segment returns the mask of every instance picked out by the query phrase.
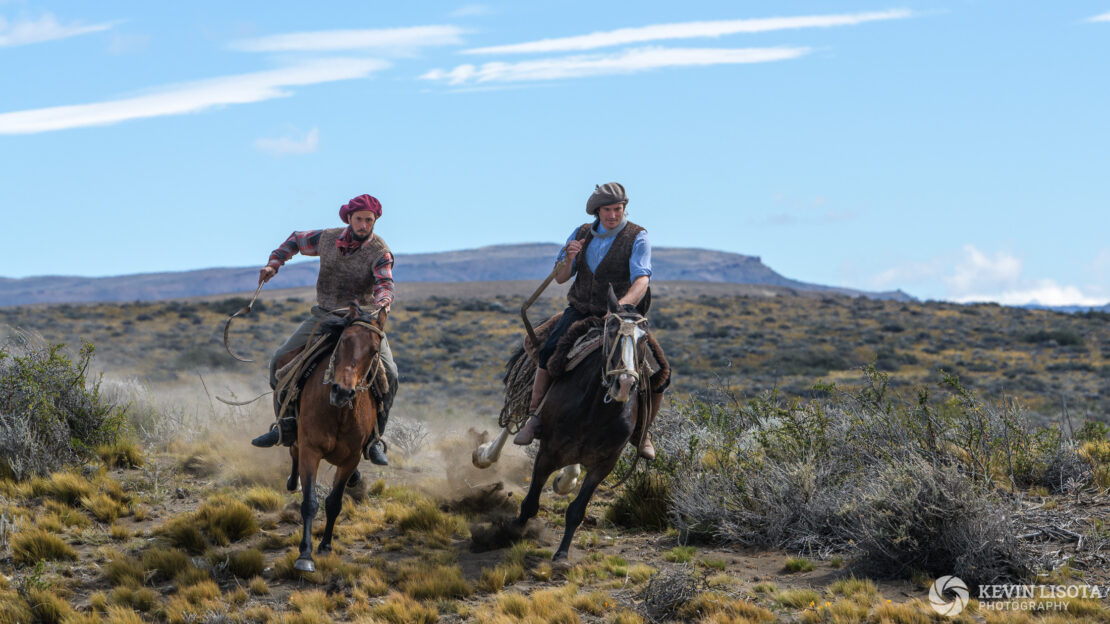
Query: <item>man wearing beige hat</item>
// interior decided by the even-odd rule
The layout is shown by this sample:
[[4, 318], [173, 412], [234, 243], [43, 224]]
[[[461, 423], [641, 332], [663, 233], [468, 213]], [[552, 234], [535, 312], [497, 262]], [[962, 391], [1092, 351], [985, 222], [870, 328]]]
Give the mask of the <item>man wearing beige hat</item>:
[[[595, 218], [594, 222], [582, 224], [573, 231], [556, 261], [567, 259], [554, 279], [563, 284], [573, 276], [575, 280], [568, 294], [569, 305], [538, 352], [539, 361], [529, 408], [529, 419], [514, 438], [514, 444], [529, 445], [537, 435], [540, 421], [536, 411], [552, 382], [546, 366], [559, 340], [574, 323], [589, 316], [603, 317], [607, 312], [607, 294], [610, 283], [621, 304], [637, 305], [647, 292], [651, 274], [651, 249], [646, 229], [627, 220], [626, 207], [629, 201], [624, 187], [617, 182], [597, 186], [587, 201], [586, 212]], [[649, 436], [645, 435], [638, 450], [641, 456], [653, 460], [655, 453]], [[650, 426], [662, 401], [661, 391], [652, 400], [653, 411], [645, 424]]]

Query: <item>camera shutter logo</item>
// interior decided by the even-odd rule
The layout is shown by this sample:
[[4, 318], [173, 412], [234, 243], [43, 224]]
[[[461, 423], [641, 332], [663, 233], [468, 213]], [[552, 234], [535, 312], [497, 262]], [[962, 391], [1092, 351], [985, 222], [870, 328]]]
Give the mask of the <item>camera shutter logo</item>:
[[[949, 575], [937, 579], [931, 587], [929, 593], [930, 604], [937, 613], [946, 616], [955, 616], [960, 614], [968, 602], [969, 594], [967, 585], [958, 577]], [[951, 596], [951, 601], [947, 598]]]

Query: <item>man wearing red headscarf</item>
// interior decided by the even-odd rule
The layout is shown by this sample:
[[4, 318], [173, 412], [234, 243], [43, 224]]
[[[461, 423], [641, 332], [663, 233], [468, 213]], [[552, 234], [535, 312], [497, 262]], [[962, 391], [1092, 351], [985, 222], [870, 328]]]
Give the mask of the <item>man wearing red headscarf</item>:
[[[260, 270], [259, 283], [265, 282], [272, 278], [286, 261], [296, 254], [321, 257], [317, 284], [317, 305], [313, 306], [311, 314], [274, 354], [270, 361], [270, 384], [273, 389], [277, 384], [277, 364], [285, 356], [304, 347], [320, 319], [335, 311], [344, 312], [352, 300], [358, 300], [360, 305], [387, 309], [394, 300], [394, 285], [392, 274], [394, 259], [387, 245], [373, 230], [376, 222], [382, 215], [382, 204], [372, 196], [364, 194], [351, 199], [339, 209], [339, 217], [349, 227], [295, 232], [270, 255], [268, 263]], [[292, 417], [283, 418], [265, 434], [252, 440], [253, 446], [270, 447], [281, 441], [288, 447], [296, 440], [295, 412]], [[380, 350], [382, 361], [390, 378], [390, 388], [396, 388], [397, 370], [387, 339], [383, 336]], [[388, 465], [380, 440], [370, 440], [365, 452], [367, 459], [378, 465]], [[378, 424], [379, 432], [384, 429], [392, 397], [388, 397], [380, 411]], [[275, 410], [280, 408], [275, 396]]]

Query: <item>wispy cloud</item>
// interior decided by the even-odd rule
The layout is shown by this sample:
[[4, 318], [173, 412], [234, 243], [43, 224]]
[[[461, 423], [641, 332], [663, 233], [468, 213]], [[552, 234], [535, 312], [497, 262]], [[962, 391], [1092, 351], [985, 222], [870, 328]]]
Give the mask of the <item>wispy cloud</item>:
[[464, 30], [448, 24], [399, 28], [381, 29], [313, 31], [281, 34], [236, 41], [229, 44], [232, 49], [251, 52], [327, 52], [345, 50], [369, 50], [382, 53], [409, 54], [425, 47], [461, 44]]
[[871, 279], [872, 286], [880, 288], [904, 287], [913, 282], [920, 284], [942, 282], [945, 287], [944, 299], [964, 303], [989, 301], [1007, 305], [1034, 304], [1056, 306], [1074, 305], [1083, 306], [1101, 306], [1110, 301], [1110, 297], [1099, 295], [1099, 289], [1083, 289], [1073, 285], [1062, 284], [1052, 279], [1036, 279], [1025, 276], [1022, 259], [1004, 251], [985, 252], [972, 245], [965, 245], [959, 254], [948, 254], [923, 262], [911, 263], [887, 269]]
[[478, 66], [466, 64], [458, 66], [451, 70], [433, 69], [419, 78], [436, 81], [444, 81], [452, 85], [476, 83], [538, 81], [618, 74], [627, 74], [662, 68], [769, 62], [796, 58], [808, 54], [809, 48], [774, 47], [770, 48], [725, 49], [687, 48], [650, 48], [632, 49], [609, 55], [585, 55], [543, 59], [513, 63], [491, 62]]
[[489, 15], [494, 13], [493, 9], [487, 5], [479, 4], [467, 4], [456, 9], [450, 13], [450, 17], [469, 17]]
[[844, 14], [691, 22], [663, 24], [598, 32], [585, 35], [549, 39], [513, 44], [474, 48], [463, 51], [468, 54], [501, 54], [582, 51], [614, 46], [664, 40], [698, 38], [715, 38], [731, 34], [754, 33], [803, 28], [823, 28], [856, 25], [873, 21], [910, 18], [915, 14], [911, 10], [899, 9], [886, 11]]
[[291, 87], [363, 78], [390, 65], [386, 62], [374, 59], [329, 58], [273, 70], [221, 77], [164, 87], [152, 93], [110, 101], [18, 111], [0, 114], [0, 134], [30, 134], [81, 127], [116, 124], [127, 120], [193, 113], [220, 106], [258, 102], [292, 95]]
[[313, 127], [303, 138], [282, 137], [278, 138], [259, 138], [254, 143], [255, 147], [261, 151], [275, 155], [297, 155], [310, 154], [316, 152], [319, 142], [319, 132], [317, 127]]
[[77, 23], [65, 25], [60, 24], [52, 14], [47, 13], [36, 19], [27, 19], [10, 22], [0, 15], [0, 47], [8, 47], [24, 45], [62, 39], [90, 33], [105, 31], [113, 27], [118, 22], [110, 22], [87, 25]]
[[1105, 13], [1088, 18], [1086, 21], [1091, 22], [1110, 22], [1110, 12]]

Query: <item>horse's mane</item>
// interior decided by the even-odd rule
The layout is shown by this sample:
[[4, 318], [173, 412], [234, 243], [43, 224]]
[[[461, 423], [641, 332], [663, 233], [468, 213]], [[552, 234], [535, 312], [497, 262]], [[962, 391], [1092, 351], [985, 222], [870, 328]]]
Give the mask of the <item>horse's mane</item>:
[[367, 322], [372, 322], [376, 321], [376, 315], [371, 313], [360, 310], [360, 315], [352, 320], [346, 315], [330, 314], [321, 319], [317, 327], [317, 334], [327, 336], [332, 339], [338, 339], [339, 335], [356, 320]]

